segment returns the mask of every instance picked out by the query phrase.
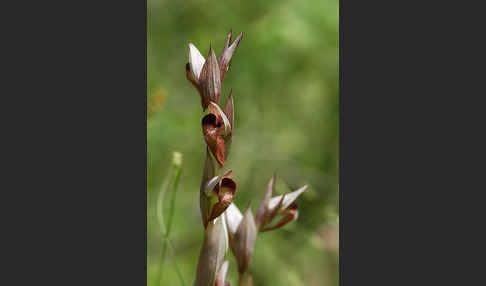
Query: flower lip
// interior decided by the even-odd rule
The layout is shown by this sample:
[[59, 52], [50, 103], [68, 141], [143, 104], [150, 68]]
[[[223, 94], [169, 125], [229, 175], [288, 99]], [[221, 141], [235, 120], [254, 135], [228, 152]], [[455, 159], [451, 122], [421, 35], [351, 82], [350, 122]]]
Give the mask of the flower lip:
[[224, 129], [221, 125], [221, 122], [219, 122], [214, 114], [207, 114], [202, 120], [202, 131], [207, 145], [214, 156], [216, 160], [220, 166], [224, 166], [225, 158], [225, 148], [224, 139], [220, 136], [224, 133]]
[[206, 115], [205, 115], [202, 120], [202, 124], [203, 132], [205, 135], [213, 135], [213, 136], [217, 134], [217, 130], [219, 129], [220, 125], [218, 121], [217, 116], [211, 113]]
[[216, 159], [220, 166], [224, 166], [225, 158], [225, 140], [227, 140], [229, 144], [232, 132], [232, 126], [230, 121], [226, 115], [216, 103], [210, 102], [208, 109], [208, 114], [203, 117], [202, 122], [202, 131], [206, 142], [209, 148]]

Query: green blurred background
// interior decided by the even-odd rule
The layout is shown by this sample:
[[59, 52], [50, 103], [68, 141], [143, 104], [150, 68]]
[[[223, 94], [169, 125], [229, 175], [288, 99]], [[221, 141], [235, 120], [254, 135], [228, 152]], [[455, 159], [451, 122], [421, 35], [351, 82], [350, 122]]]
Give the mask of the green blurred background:
[[[175, 251], [169, 251], [165, 261], [161, 285], [179, 285], [173, 262], [178, 265], [188, 286], [193, 285], [198, 257], [203, 238], [199, 207], [199, 187], [205, 155], [205, 145], [201, 129], [202, 111], [198, 91], [184, 78], [189, 42], [194, 43], [206, 58], [210, 41], [219, 57], [229, 29], [233, 28], [233, 39], [243, 30], [244, 36], [233, 58], [231, 66], [223, 84], [221, 99], [223, 103], [232, 87], [235, 104], [235, 129], [231, 153], [227, 161], [227, 167], [233, 169], [238, 186], [235, 202], [243, 212], [250, 203], [255, 214], [261, 201], [269, 179], [275, 171], [279, 180], [277, 193], [309, 184], [311, 188], [299, 198], [299, 219], [282, 228], [259, 235], [251, 267], [255, 285], [281, 286], [290, 285], [338, 285], [338, 145], [339, 141], [338, 0], [238, 1], [180, 1], [148, 0], [147, 23], [148, 30], [147, 57], [148, 153], [147, 164], [147, 277], [149, 286], [158, 285], [155, 279], [161, 256], [162, 236], [155, 214], [155, 203], [161, 185], [169, 169], [173, 151], [183, 153], [183, 166], [177, 195], [174, 222], [171, 237]], [[229, 251], [227, 256], [230, 261], [228, 279], [232, 286], [237, 286], [236, 262]]]

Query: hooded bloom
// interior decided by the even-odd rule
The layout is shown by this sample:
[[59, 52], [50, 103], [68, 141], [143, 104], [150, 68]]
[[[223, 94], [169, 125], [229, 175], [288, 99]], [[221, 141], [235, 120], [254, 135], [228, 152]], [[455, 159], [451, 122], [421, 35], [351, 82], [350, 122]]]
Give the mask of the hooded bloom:
[[200, 192], [200, 200], [201, 214], [205, 228], [206, 228], [209, 223], [221, 215], [233, 201], [236, 191], [236, 183], [233, 179], [232, 170], [228, 170], [219, 176], [214, 176], [214, 165], [211, 156], [207, 149], [206, 161], [204, 169]]
[[[256, 224], [261, 232], [279, 228], [298, 218], [298, 209], [296, 201], [297, 197], [301, 195], [308, 187], [307, 184], [295, 191], [274, 197], [273, 196], [275, 189], [275, 174], [269, 182], [266, 194], [262, 203], [261, 204], [256, 217]], [[283, 216], [277, 223], [270, 225], [276, 216]]]
[[223, 111], [217, 104], [210, 102], [208, 110], [208, 114], [203, 117], [202, 122], [202, 131], [207, 145], [220, 166], [224, 166], [231, 142], [233, 130], [234, 114], [234, 107], [232, 94], [231, 90]]
[[221, 90], [221, 85], [228, 70], [231, 62], [231, 59], [243, 35], [241, 32], [234, 42], [230, 46], [232, 32], [230, 30], [224, 48], [218, 60], [211, 46], [206, 60], [196, 47], [191, 43], [189, 43], [189, 61], [186, 65], [186, 76], [199, 92], [201, 99], [201, 103], [204, 111], [208, 107], [210, 102], [218, 104]]

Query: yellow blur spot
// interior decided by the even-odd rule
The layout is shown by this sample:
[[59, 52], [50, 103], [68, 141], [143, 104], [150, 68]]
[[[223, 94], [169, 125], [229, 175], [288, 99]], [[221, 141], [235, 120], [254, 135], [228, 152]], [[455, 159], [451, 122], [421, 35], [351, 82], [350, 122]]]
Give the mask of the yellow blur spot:
[[162, 110], [167, 97], [167, 93], [165, 89], [161, 88], [157, 88], [152, 92], [147, 108], [148, 113], [148, 117], [150, 117], [154, 115]]

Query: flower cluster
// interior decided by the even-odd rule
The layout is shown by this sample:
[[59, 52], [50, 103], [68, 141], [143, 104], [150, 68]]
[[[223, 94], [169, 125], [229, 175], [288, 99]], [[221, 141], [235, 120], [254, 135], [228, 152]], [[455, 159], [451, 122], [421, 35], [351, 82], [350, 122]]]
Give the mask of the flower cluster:
[[224, 166], [232, 136], [234, 116], [233, 111], [234, 107], [232, 94], [231, 90], [223, 109], [219, 108], [219, 101], [221, 90], [221, 86], [230, 67], [231, 59], [243, 36], [241, 32], [231, 45], [232, 32], [230, 31], [220, 57], [217, 59], [211, 46], [206, 60], [201, 54], [197, 48], [191, 43], [189, 45], [189, 61], [186, 65], [186, 76], [200, 94], [202, 107], [204, 111], [208, 108], [208, 114], [202, 118], [202, 128], [205, 140], [213, 155], [221, 167]]
[[[225, 213], [230, 246], [238, 264], [238, 271], [242, 277], [248, 270], [248, 266], [252, 257], [258, 232], [263, 232], [276, 229], [281, 227], [293, 220], [297, 219], [298, 213], [296, 199], [301, 194], [307, 189], [307, 184], [295, 191], [278, 196], [272, 197], [275, 190], [275, 174], [269, 181], [266, 193], [255, 218], [253, 217], [250, 205], [243, 216], [236, 205], [232, 203]], [[271, 223], [279, 216], [283, 216], [274, 224]]]
[[232, 33], [230, 30], [222, 52], [218, 59], [211, 45], [206, 60], [193, 44], [189, 43], [189, 61], [186, 65], [186, 76], [199, 93], [203, 110], [208, 112], [202, 117], [202, 131], [206, 145], [206, 156], [200, 188], [200, 204], [201, 216], [204, 228], [204, 239], [198, 263], [197, 274], [194, 286], [230, 286], [225, 280], [230, 262], [223, 260], [229, 247], [236, 258], [240, 280], [240, 286], [252, 285], [252, 278], [248, 271], [250, 262], [253, 254], [258, 233], [276, 229], [296, 219], [298, 215], [296, 198], [306, 190], [307, 186], [286, 194], [274, 197], [275, 187], [275, 174], [270, 180], [264, 199], [259, 208], [256, 217], [252, 213], [250, 205], [243, 215], [234, 202], [237, 186], [231, 169], [223, 171], [230, 147], [234, 128], [234, 103], [231, 89], [223, 108], [219, 103], [222, 83], [229, 69], [232, 57], [242, 38], [242, 32], [231, 44]]

